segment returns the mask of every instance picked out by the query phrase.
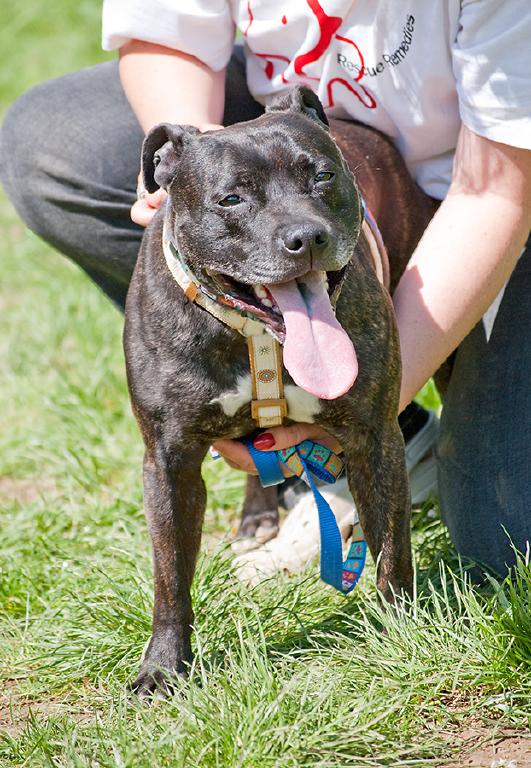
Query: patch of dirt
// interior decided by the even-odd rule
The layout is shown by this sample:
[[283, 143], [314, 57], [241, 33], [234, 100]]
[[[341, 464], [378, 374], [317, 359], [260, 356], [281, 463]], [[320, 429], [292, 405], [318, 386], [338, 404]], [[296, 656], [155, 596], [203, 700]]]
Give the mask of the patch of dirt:
[[86, 712], [59, 697], [51, 697], [45, 701], [36, 701], [22, 694], [16, 693], [17, 680], [10, 680], [1, 682], [3, 688], [0, 698], [0, 733], [15, 739], [23, 730], [32, 716], [52, 716], [67, 715], [81, 722], [87, 721], [93, 714], [93, 712]]
[[22, 505], [31, 503], [37, 500], [43, 496], [56, 495], [58, 491], [55, 482], [49, 478], [37, 478], [19, 479], [8, 476], [0, 476], [0, 503], [11, 503], [16, 502]]
[[440, 768], [531, 768], [531, 734], [519, 732], [510, 732], [493, 723], [492, 725], [484, 724], [467, 727], [451, 737], [452, 744], [460, 743], [461, 748], [454, 759], [440, 766]]

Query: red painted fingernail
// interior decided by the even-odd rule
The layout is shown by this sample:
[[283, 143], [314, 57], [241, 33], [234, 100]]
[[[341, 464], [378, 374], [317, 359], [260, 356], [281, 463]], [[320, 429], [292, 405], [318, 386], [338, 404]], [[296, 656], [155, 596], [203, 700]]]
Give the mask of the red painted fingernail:
[[275, 437], [270, 433], [265, 432], [259, 435], [253, 440], [253, 444], [256, 449], [263, 450], [268, 449], [273, 447], [275, 443]]

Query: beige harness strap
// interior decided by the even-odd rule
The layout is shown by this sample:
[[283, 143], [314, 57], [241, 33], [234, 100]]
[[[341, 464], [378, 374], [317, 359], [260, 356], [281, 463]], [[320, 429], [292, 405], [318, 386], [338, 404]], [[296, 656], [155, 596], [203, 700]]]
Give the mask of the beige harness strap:
[[372, 230], [366, 219], [362, 222], [362, 231], [366, 239], [373, 261], [375, 269], [379, 282], [383, 285], [385, 285], [383, 268], [381, 256], [381, 251], [377, 244], [376, 239]]
[[259, 427], [265, 427], [280, 426], [287, 415], [287, 403], [284, 397], [282, 374], [282, 361], [280, 345], [273, 337], [266, 333], [258, 335], [247, 336], [247, 341], [250, 365], [252, 389], [251, 415], [257, 422]]
[[388, 291], [390, 279], [388, 259], [386, 250], [382, 239], [380, 233], [375, 231], [366, 218], [365, 218], [362, 224], [361, 230], [369, 249], [373, 262], [376, 274], [379, 281]]
[[167, 265], [174, 278], [190, 301], [194, 302], [229, 327], [237, 331], [247, 339], [252, 386], [251, 415], [260, 427], [280, 426], [287, 415], [287, 403], [284, 397], [282, 375], [282, 355], [279, 342], [264, 330], [265, 326], [261, 321], [248, 318], [231, 308], [215, 301], [201, 291], [192, 275], [185, 269], [168, 237], [165, 223], [163, 237], [163, 250]]

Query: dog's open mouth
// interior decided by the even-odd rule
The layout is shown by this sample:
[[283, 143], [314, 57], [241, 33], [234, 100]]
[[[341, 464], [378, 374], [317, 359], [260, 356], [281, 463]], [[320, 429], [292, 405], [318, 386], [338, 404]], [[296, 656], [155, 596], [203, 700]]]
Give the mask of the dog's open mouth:
[[284, 365], [298, 385], [318, 398], [335, 399], [349, 390], [357, 376], [358, 368], [356, 356], [352, 342], [336, 318], [333, 307], [345, 273], [345, 268], [336, 272], [313, 271], [294, 279], [281, 283], [248, 286], [225, 275], [210, 275], [227, 302], [255, 318], [261, 319], [284, 345]]
[[[209, 271], [209, 275], [222, 295], [230, 297], [239, 309], [259, 319], [271, 327], [275, 335], [283, 342], [285, 337], [285, 325], [282, 313], [269, 286], [263, 284], [249, 285], [241, 282], [228, 275]], [[346, 266], [339, 270], [317, 273], [324, 282], [332, 305], [335, 305], [346, 271]], [[302, 285], [306, 276], [302, 276], [296, 280]]]

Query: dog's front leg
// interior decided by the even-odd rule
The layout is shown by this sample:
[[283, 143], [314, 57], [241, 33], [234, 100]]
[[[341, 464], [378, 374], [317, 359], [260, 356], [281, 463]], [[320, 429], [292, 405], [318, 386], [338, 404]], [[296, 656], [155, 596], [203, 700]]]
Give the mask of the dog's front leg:
[[356, 440], [343, 440], [347, 462], [349, 486], [357, 507], [359, 518], [368, 546], [377, 565], [377, 588], [388, 603], [392, 603], [402, 594], [411, 594], [413, 583], [410, 520], [411, 515], [409, 485], [405, 462], [403, 438], [397, 422], [385, 425], [381, 430], [367, 433]]
[[160, 445], [147, 447], [144, 459], [144, 504], [153, 546], [154, 593], [153, 632], [139, 672], [131, 687], [142, 697], [148, 696], [156, 689], [167, 691], [171, 686], [171, 677], [185, 674], [187, 665], [192, 659], [190, 638], [194, 616], [192, 610], [190, 590], [201, 539], [201, 530], [206, 500], [205, 489], [200, 470], [206, 450], [188, 448], [169, 457]]

